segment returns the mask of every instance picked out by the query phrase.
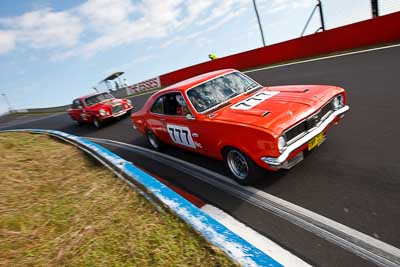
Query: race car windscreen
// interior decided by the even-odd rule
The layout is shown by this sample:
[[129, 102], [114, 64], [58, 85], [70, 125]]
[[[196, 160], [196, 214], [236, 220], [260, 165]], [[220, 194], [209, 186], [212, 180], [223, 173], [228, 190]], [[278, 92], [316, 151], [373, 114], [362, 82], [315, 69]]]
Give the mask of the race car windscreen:
[[193, 88], [188, 91], [187, 95], [197, 112], [202, 112], [220, 104], [227, 101], [232, 98], [240, 94], [252, 89], [260, 86], [259, 84], [251, 80], [244, 75], [239, 72], [233, 72], [216, 78], [209, 81]]
[[86, 98], [85, 101], [88, 106], [90, 106], [100, 102], [105, 101], [105, 100], [114, 98], [111, 94], [107, 93], [103, 93], [101, 94], [96, 95]]

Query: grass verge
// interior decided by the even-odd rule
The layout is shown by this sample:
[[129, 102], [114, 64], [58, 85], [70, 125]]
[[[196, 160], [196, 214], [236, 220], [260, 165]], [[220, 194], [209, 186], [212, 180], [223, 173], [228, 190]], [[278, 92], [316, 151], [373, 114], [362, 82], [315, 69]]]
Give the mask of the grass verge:
[[65, 144], [45, 135], [22, 133], [0, 133], [0, 266], [187, 266], [237, 266], [225, 254], [208, 243], [184, 223], [169, 212], [159, 212], [145, 199], [117, 178], [107, 169], [73, 146]]

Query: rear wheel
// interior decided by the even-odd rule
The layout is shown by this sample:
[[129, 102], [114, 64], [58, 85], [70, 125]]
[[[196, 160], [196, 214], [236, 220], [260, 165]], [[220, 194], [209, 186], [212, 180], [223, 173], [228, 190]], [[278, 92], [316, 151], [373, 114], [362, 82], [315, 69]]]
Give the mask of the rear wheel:
[[101, 121], [96, 118], [93, 119], [93, 124], [97, 129], [101, 128], [102, 124]]
[[163, 144], [158, 138], [152, 131], [147, 129], [146, 132], [146, 136], [151, 146], [154, 150], [158, 151], [162, 150], [163, 146]]
[[258, 179], [264, 174], [264, 170], [260, 167], [250, 158], [244, 153], [236, 148], [231, 147], [224, 150], [223, 155], [225, 166], [234, 180], [240, 184], [245, 185], [249, 185], [253, 183]]

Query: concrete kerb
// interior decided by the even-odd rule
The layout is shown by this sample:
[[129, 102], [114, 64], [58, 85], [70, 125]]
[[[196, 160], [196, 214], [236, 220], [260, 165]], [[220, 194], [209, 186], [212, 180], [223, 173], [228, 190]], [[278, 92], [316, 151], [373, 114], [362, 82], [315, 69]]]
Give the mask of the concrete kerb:
[[223, 251], [236, 262], [243, 266], [284, 266], [234, 233], [211, 217], [153, 177], [137, 168], [131, 163], [125, 160], [103, 147], [84, 138], [65, 133], [60, 131], [36, 129], [20, 129], [18, 130], [8, 130], [0, 132], [29, 132], [34, 133], [47, 134], [63, 140], [76, 146], [98, 160], [101, 163], [112, 171], [119, 177], [130, 184], [134, 188], [157, 206], [160, 205], [170, 210], [189, 225], [208, 241]]

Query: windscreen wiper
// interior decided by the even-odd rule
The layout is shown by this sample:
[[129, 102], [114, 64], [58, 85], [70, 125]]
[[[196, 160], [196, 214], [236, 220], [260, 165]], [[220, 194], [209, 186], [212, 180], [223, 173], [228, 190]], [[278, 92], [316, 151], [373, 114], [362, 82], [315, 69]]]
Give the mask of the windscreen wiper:
[[263, 86], [259, 85], [255, 87], [246, 92], [247, 95], [259, 90], [263, 88]]
[[232, 103], [229, 101], [225, 101], [227, 102], [224, 102], [207, 111], [207, 114], [211, 113], [223, 107], [230, 105]]

